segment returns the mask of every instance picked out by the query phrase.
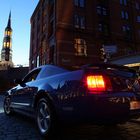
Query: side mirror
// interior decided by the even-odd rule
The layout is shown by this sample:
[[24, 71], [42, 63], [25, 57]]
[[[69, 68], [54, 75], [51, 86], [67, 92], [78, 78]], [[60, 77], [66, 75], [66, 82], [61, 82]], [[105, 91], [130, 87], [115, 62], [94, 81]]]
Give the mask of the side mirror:
[[20, 79], [15, 79], [14, 82], [16, 84], [22, 84], [22, 80]]
[[26, 85], [21, 79], [15, 79], [14, 82], [16, 85], [18, 84], [23, 87], [27, 86]]

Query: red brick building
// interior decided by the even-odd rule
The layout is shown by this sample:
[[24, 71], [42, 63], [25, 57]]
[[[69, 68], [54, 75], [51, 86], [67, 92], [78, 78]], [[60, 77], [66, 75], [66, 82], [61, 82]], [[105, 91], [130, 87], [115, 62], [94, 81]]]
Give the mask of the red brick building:
[[[127, 56], [140, 53], [140, 0], [66, 0], [40, 0], [31, 18], [31, 31], [30, 54], [30, 69], [45, 64], [53, 64], [63, 66], [65, 67], [70, 66], [75, 66], [90, 63], [103, 61], [106, 57], [110, 60], [123, 56]], [[101, 50], [105, 51], [105, 56], [103, 51]]]

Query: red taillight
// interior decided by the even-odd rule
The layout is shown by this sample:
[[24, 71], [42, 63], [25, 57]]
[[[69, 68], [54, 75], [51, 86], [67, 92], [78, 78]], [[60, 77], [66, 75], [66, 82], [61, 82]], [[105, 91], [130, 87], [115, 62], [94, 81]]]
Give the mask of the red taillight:
[[109, 79], [104, 77], [105, 76], [99, 75], [90, 75], [86, 77], [86, 81], [88, 89], [89, 90], [95, 92], [93, 91], [98, 92], [107, 91], [113, 89], [111, 87], [110, 80]]

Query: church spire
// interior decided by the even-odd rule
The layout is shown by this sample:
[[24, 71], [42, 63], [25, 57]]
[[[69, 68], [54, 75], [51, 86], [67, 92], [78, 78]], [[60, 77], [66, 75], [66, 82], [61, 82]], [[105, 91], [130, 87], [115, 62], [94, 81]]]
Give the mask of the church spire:
[[11, 29], [11, 11], [10, 10], [8, 21], [6, 29], [7, 28]]
[[10, 11], [8, 20], [7, 27], [6, 26], [3, 40], [3, 44], [1, 52], [1, 64], [5, 65], [3, 66], [13, 67], [12, 56], [12, 35], [11, 20], [11, 11]]

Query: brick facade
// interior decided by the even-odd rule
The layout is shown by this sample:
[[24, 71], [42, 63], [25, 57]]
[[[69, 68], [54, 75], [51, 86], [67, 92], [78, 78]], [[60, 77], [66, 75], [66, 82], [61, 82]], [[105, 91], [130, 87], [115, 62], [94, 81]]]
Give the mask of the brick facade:
[[[109, 49], [106, 53], [110, 60], [122, 56], [135, 54], [140, 52], [140, 16], [140, 0], [131, 0], [129, 1], [125, 0], [119, 1], [105, 0], [68, 0], [67, 2], [64, 0], [40, 0], [31, 18], [31, 31], [30, 54], [30, 69], [45, 64], [52, 64], [59, 65], [65, 67], [70, 66], [74, 66], [103, 61], [104, 57], [100, 49], [104, 46]], [[111, 47], [115, 47], [115, 53]]]

